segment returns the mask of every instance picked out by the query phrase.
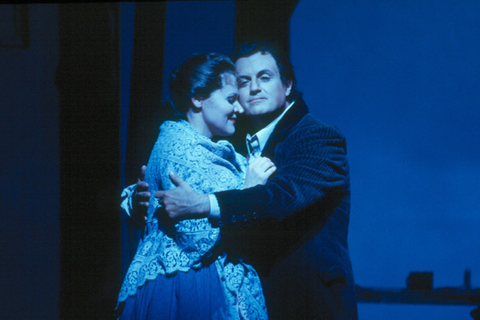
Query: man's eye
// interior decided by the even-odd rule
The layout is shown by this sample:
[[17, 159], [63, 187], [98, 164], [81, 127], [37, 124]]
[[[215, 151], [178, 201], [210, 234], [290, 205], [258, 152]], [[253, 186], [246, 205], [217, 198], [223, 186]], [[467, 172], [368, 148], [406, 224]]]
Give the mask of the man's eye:
[[248, 80], [241, 80], [239, 81], [238, 82], [238, 86], [240, 87], [244, 87], [248, 84]]
[[260, 79], [265, 82], [270, 80], [271, 78], [268, 76], [262, 76]]

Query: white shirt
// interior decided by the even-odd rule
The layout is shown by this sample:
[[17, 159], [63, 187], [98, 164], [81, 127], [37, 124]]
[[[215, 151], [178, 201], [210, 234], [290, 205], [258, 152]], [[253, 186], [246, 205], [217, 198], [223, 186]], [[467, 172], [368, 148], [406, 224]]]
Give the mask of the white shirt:
[[[264, 146], [265, 148], [266, 143], [273, 132], [275, 128], [279, 121], [283, 118], [287, 111], [291, 108], [295, 101], [294, 101], [274, 120], [269, 124], [265, 127], [259, 131], [253, 136], [247, 135], [246, 141], [247, 145], [247, 149], [249, 153], [249, 157], [256, 157], [263, 152]], [[209, 217], [212, 218], [219, 219], [221, 214], [219, 205], [216, 196], [209, 193], [210, 211]], [[250, 154], [251, 151], [247, 140], [255, 138], [256, 137], [258, 139], [260, 152], [257, 154]]]
[[256, 133], [252, 138], [256, 137], [257, 138], [259, 142], [260, 150], [262, 153], [266, 143], [273, 132], [276, 126], [286, 113], [291, 107], [294, 103], [293, 101], [278, 117], [265, 127]]

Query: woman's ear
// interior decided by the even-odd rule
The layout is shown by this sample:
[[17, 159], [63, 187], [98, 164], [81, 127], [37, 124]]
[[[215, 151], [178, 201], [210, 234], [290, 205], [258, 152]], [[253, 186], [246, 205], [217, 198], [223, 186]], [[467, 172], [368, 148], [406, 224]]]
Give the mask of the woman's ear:
[[192, 103], [195, 108], [202, 108], [202, 100], [200, 100], [194, 97], [191, 98]]

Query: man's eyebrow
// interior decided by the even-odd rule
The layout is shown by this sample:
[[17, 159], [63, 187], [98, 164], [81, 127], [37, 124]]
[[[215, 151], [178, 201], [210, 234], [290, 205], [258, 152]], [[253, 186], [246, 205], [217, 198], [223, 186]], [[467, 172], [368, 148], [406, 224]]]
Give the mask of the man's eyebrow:
[[264, 69], [260, 71], [256, 74], [259, 76], [260, 75], [266, 74], [273, 75], [273, 71], [272, 71], [269, 69]]
[[[259, 71], [256, 76], [258, 77], [264, 74], [273, 75], [274, 75], [274, 72], [272, 70], [268, 69], [263, 69]], [[238, 76], [237, 74], [237, 79], [250, 79], [252, 78], [248, 75], [243, 75], [239, 74]]]

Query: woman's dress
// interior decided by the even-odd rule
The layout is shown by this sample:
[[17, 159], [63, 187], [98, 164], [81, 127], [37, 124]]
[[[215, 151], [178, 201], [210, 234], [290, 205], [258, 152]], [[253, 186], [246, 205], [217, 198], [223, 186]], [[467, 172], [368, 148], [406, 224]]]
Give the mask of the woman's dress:
[[214, 142], [202, 135], [185, 120], [165, 121], [160, 127], [160, 132], [151, 154], [145, 178], [152, 196], [150, 203], [145, 233], [126, 275], [119, 296], [119, 309], [123, 311], [120, 319], [264, 319], [268, 318], [260, 280], [255, 270], [249, 265], [215, 250], [220, 237], [220, 229], [211, 225], [209, 218], [184, 220], [169, 227], [159, 222], [157, 213], [161, 206], [153, 195], [156, 190], [167, 190], [175, 188], [169, 177], [169, 172], [174, 171], [199, 194], [211, 194], [219, 191], [242, 188], [246, 166], [245, 158], [237, 153], [229, 142], [223, 140]]

